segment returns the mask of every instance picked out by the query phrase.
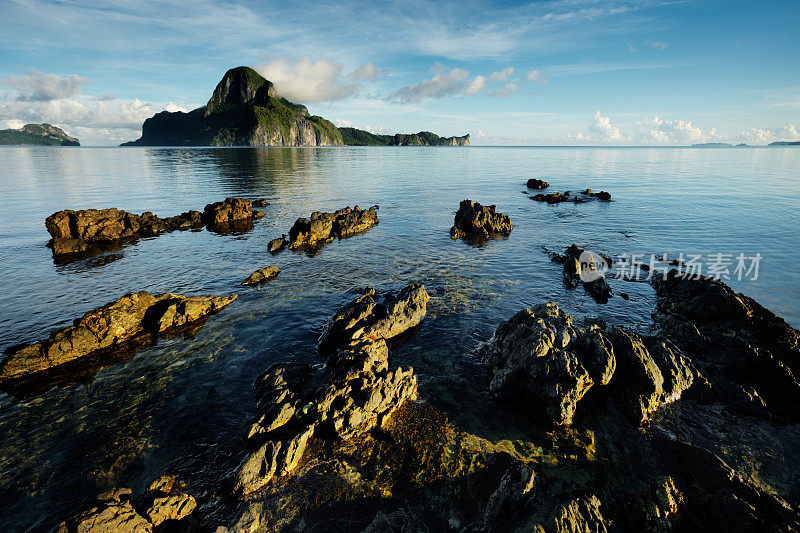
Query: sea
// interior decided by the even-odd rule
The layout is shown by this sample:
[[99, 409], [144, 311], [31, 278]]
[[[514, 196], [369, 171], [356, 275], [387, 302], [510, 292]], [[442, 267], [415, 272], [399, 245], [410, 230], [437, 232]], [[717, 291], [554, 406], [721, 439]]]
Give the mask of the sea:
[[[432, 297], [426, 320], [416, 334], [391, 352], [390, 365], [413, 366], [419, 378], [421, 398], [441, 408], [458, 425], [489, 438], [508, 438], [486, 387], [487, 372], [476, 351], [499, 324], [524, 307], [553, 300], [580, 324], [599, 319], [647, 333], [656, 298], [645, 276], [636, 283], [615, 278], [633, 261], [654, 266], [646, 275], [661, 275], [664, 259], [682, 259], [700, 273], [714, 275], [800, 328], [800, 149], [791, 147], [736, 148], [474, 147], [123, 148], [1, 147], [0, 157], [0, 349], [46, 338], [52, 329], [64, 327], [88, 311], [139, 290], [195, 295], [239, 295], [238, 299], [193, 334], [162, 339], [109, 366], [29, 396], [0, 392], [0, 531], [46, 531], [85, 505], [95, 494], [112, 487], [128, 487], [139, 493], [160, 474], [178, 474], [209, 501], [244, 456], [242, 440], [256, 412], [252, 382], [272, 364], [290, 361], [321, 362], [314, 345], [328, 317], [368, 285], [386, 293], [422, 281]], [[44, 218], [60, 209], [113, 208], [170, 216], [230, 197], [263, 199], [269, 203], [251, 231], [235, 234], [185, 230], [142, 240], [101, 255], [66, 263], [53, 260]], [[379, 208], [380, 223], [365, 233], [332, 243], [313, 253], [287, 250], [272, 257], [266, 242], [287, 233], [297, 218], [354, 205]], [[568, 289], [562, 282], [561, 267], [549, 257], [574, 243], [613, 258], [608, 281], [614, 294], [606, 304], [596, 303], [582, 288]], [[495, 206], [514, 223], [510, 236], [479, 243], [450, 239], [449, 231], [459, 204], [464, 198]], [[532, 201], [526, 182], [530, 177], [549, 181], [551, 191], [608, 191], [613, 200], [553, 205]], [[276, 280], [255, 289], [240, 284], [252, 272], [273, 263], [283, 271]]]

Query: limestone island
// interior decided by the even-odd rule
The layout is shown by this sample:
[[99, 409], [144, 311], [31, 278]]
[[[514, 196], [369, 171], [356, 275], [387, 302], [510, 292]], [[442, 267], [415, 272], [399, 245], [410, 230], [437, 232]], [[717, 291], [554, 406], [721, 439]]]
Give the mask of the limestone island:
[[79, 140], [66, 134], [64, 131], [59, 128], [46, 123], [41, 124], [28, 124], [18, 129], [10, 129], [0, 130], [0, 145], [41, 146], [80, 146]]
[[140, 139], [122, 144], [125, 146], [341, 146], [352, 145], [435, 146], [469, 146], [470, 136], [444, 138], [429, 132], [420, 132], [415, 134], [379, 135], [353, 128], [339, 128], [321, 116], [311, 115], [306, 107], [292, 102], [278, 95], [273, 84], [250, 67], [237, 67], [227, 71], [215, 89], [207, 105], [189, 112], [160, 112], [144, 122]]

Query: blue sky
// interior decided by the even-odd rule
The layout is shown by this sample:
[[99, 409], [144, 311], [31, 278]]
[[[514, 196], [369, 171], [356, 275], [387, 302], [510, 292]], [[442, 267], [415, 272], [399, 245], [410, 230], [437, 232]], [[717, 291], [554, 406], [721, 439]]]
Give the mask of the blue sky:
[[144, 119], [162, 110], [188, 110], [203, 105], [226, 69], [240, 65], [251, 65], [272, 80], [283, 95], [336, 122], [381, 132], [433, 131], [443, 135], [471, 134], [473, 144], [681, 144], [716, 141], [762, 144], [776, 140], [800, 140], [800, 1], [777, 2], [707, 1], [614, 1], [484, 2], [471, 0], [423, 2], [215, 2], [208, 0], [125, 1], [93, 2], [29, 0], [0, 0], [0, 127], [15, 127], [28, 122], [51, 122], [80, 137], [84, 145], [115, 144], [138, 137]]

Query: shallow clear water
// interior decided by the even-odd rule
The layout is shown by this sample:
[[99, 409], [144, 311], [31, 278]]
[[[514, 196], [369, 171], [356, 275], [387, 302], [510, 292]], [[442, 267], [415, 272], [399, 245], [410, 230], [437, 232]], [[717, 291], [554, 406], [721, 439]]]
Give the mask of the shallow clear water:
[[[138, 351], [135, 357], [100, 371], [90, 383], [79, 383], [20, 401], [0, 392], [0, 530], [50, 527], [103, 488], [126, 485], [137, 491], [158, 474], [179, 471], [196, 487], [213, 490], [217, 479], [241, 460], [239, 443], [254, 409], [251, 384], [256, 376], [274, 362], [298, 359], [317, 362], [314, 343], [327, 317], [366, 284], [387, 291], [420, 279], [433, 295], [429, 315], [419, 333], [392, 354], [392, 364], [413, 365], [419, 374], [422, 397], [444, 408], [459, 424], [487, 435], [500, 431], [485, 419], [485, 374], [473, 351], [478, 341], [488, 338], [499, 323], [524, 306], [554, 299], [579, 321], [598, 315], [610, 323], [646, 328], [654, 301], [649, 285], [609, 280], [613, 290], [630, 294], [630, 302], [615, 295], [607, 305], [596, 304], [582, 291], [563, 288], [559, 265], [551, 263], [542, 247], [559, 252], [572, 243], [611, 254], [762, 254], [759, 277], [729, 284], [800, 327], [800, 271], [796, 266], [800, 212], [800, 150], [789, 148], [738, 149], [606, 148], [318, 148], [184, 149], [3, 147], [0, 153], [0, 348], [39, 339], [91, 309], [137, 290], [191, 294], [240, 294], [236, 302], [211, 319], [193, 338], [174, 338]], [[111, 207], [170, 216], [228, 196], [264, 198], [271, 204], [250, 233], [224, 236], [205, 232], [178, 232], [140, 241], [114, 253], [122, 257], [102, 265], [95, 258], [56, 266], [47, 245], [44, 218], [56, 210]], [[297, 217], [353, 205], [380, 205], [380, 224], [362, 235], [330, 244], [313, 256], [289, 250], [273, 258], [266, 251], [266, 241], [287, 232]], [[495, 205], [515, 224], [510, 237], [475, 246], [448, 238], [454, 212], [464, 197]], [[607, 189], [614, 201], [551, 206], [530, 201], [524, 183], [529, 177], [546, 177], [554, 190]], [[276, 263], [283, 271], [276, 281], [255, 290], [239, 285], [253, 270]]]

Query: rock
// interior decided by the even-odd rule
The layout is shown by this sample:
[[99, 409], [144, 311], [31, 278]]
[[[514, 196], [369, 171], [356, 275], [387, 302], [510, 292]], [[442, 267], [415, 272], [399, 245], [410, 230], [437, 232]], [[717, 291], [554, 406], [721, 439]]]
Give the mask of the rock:
[[620, 328], [607, 332], [595, 325], [585, 330], [574, 326], [571, 318], [552, 302], [524, 309], [498, 327], [493, 337], [479, 349], [492, 373], [490, 389], [499, 399], [528, 407], [536, 406], [530, 414], [542, 416], [555, 425], [571, 425], [578, 403], [591, 387], [607, 386], [617, 402], [637, 424], [649, 421], [655, 411], [665, 404], [678, 400], [684, 392], [691, 387], [698, 372], [677, 346], [666, 339], [655, 337], [644, 337]]
[[388, 364], [389, 353], [385, 339], [393, 337], [419, 323], [425, 313], [428, 296], [421, 284], [412, 283], [395, 295], [388, 295], [381, 304], [374, 301], [374, 290], [369, 290], [361, 297], [344, 308], [330, 321], [321, 339], [321, 352], [330, 353], [324, 369], [298, 363], [272, 366], [255, 383], [260, 415], [249, 431], [248, 442], [257, 445], [257, 450], [243, 461], [236, 476], [234, 491], [239, 494], [249, 494], [262, 488], [274, 478], [289, 475], [297, 469], [311, 438], [349, 440], [382, 425], [405, 401], [415, 401], [418, 395], [416, 378], [412, 368], [390, 371]]
[[153, 531], [153, 526], [146, 518], [139, 514], [130, 502], [131, 490], [123, 488], [107, 492], [98, 496], [92, 507], [84, 511], [73, 518], [62, 523], [58, 529], [58, 533], [108, 533], [112, 532], [129, 533], [147, 533]]
[[363, 211], [357, 205], [351, 210], [348, 206], [333, 213], [314, 212], [309, 219], [299, 218], [290, 230], [289, 235], [289, 247], [293, 249], [314, 248], [331, 241], [336, 238], [341, 239], [352, 236], [365, 231], [379, 222], [377, 215], [377, 205]]
[[238, 231], [251, 228], [254, 218], [261, 218], [264, 214], [253, 210], [252, 201], [242, 198], [227, 198], [223, 201], [206, 205], [203, 214], [203, 221], [209, 229], [220, 232], [233, 231]]
[[551, 260], [563, 264], [562, 276], [566, 286], [571, 289], [576, 287], [582, 282], [586, 291], [597, 303], [606, 304], [613, 293], [605, 278], [605, 272], [612, 266], [613, 262], [609, 256], [590, 252], [572, 244], [565, 251], [564, 255], [551, 252]]
[[280, 252], [288, 243], [284, 234], [281, 238], [274, 239], [268, 242], [268, 251], [273, 254]]
[[591, 297], [598, 303], [607, 303], [612, 294], [611, 289], [604, 277], [600, 277], [595, 280], [584, 282], [584, 287]]
[[276, 265], [272, 265], [258, 270], [257, 270], [242, 282], [242, 285], [256, 285], [270, 281], [278, 277], [281, 271]]
[[[564, 314], [554, 303], [540, 305], [520, 311], [507, 322], [499, 326], [494, 335], [480, 350], [493, 375], [489, 389], [500, 399], [528, 406], [534, 415], [544, 416], [555, 425], [571, 425], [578, 402], [595, 383], [575, 347], [587, 345], [584, 341], [574, 341], [583, 333], [573, 326], [571, 317]], [[606, 352], [607, 359], [614, 359], [613, 352]], [[598, 367], [603, 365], [592, 362]]]
[[575, 532], [602, 533], [607, 531], [610, 524], [600, 513], [601, 501], [594, 495], [588, 495], [574, 500], [558, 508], [553, 514], [544, 531], [558, 533], [571, 533]]
[[75, 321], [73, 326], [53, 331], [48, 339], [33, 344], [11, 348], [0, 366], [0, 382], [26, 377], [93, 354], [101, 350], [116, 349], [140, 336], [157, 334], [188, 325], [222, 309], [236, 299], [235, 295], [224, 297], [213, 296], [205, 297], [190, 297], [172, 294], [152, 295], [145, 291], [132, 294], [127, 294], [118, 300], [89, 312]]
[[513, 227], [509, 217], [496, 211], [496, 206], [483, 206], [479, 203], [468, 200], [463, 200], [455, 216], [454, 225], [450, 231], [451, 238], [462, 238], [466, 237], [480, 239], [498, 235], [507, 235], [512, 231]]
[[68, 210], [59, 211], [46, 218], [45, 225], [52, 238], [48, 244], [56, 256], [65, 256], [85, 253], [94, 247], [100, 249], [108, 248], [122, 242], [144, 237], [156, 236], [171, 231], [202, 227], [201, 214], [197, 211], [189, 211], [177, 216], [162, 219], [149, 212], [138, 215], [113, 208], [108, 209]]
[[545, 181], [533, 178], [530, 178], [526, 184], [528, 188], [541, 190], [544, 189], [549, 188], [550, 184]]
[[252, 201], [252, 206], [255, 207], [266, 207], [270, 205], [272, 205], [264, 199], [255, 199], [253, 200]]
[[425, 316], [429, 297], [423, 285], [413, 282], [396, 294], [387, 294], [382, 298], [378, 298], [374, 289], [366, 288], [360, 296], [339, 310], [327, 323], [318, 341], [319, 353], [327, 353], [340, 346], [345, 346], [360, 338], [389, 340], [418, 325]]
[[581, 264], [577, 258], [570, 257], [565, 259], [562, 274], [565, 285], [569, 288], [575, 288], [581, 283]]
[[173, 476], [163, 476], [151, 483], [143, 498], [131, 501], [132, 491], [126, 488], [114, 489], [98, 496], [92, 506], [59, 526], [58, 533], [83, 533], [128, 532], [134, 533], [157, 531], [161, 531], [166, 522], [176, 523], [192, 514], [198, 505], [191, 495], [179, 491], [184, 486]]
[[603, 191], [595, 193], [590, 189], [586, 189], [579, 194], [574, 195], [567, 191], [563, 193], [558, 193], [538, 194], [533, 196], [532, 199], [539, 202], [544, 202], [550, 204], [557, 204], [567, 202], [576, 203], [584, 203], [594, 199], [602, 201], [610, 201], [611, 197], [610, 193]]

